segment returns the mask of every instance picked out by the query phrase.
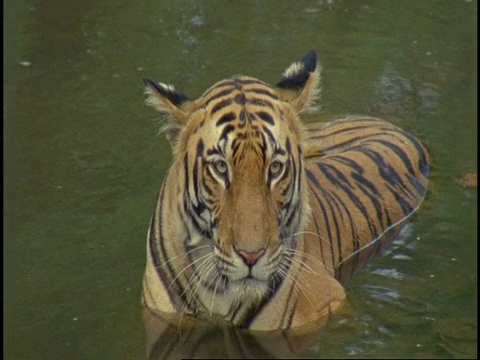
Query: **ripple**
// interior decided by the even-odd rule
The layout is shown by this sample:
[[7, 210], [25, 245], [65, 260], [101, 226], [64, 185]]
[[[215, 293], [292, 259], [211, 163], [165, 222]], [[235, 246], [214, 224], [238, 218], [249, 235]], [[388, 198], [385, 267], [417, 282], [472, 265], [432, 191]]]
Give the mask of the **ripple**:
[[395, 279], [398, 280], [403, 280], [405, 277], [405, 275], [396, 269], [391, 269], [379, 268], [372, 271], [371, 270], [371, 274], [379, 275], [382, 276]]

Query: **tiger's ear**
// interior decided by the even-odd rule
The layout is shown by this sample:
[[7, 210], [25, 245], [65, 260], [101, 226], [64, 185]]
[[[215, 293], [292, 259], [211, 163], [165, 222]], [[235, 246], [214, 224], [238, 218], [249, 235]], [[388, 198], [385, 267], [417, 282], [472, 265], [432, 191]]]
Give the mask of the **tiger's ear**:
[[316, 51], [311, 50], [298, 62], [294, 63], [284, 71], [281, 81], [275, 87], [275, 88], [280, 99], [289, 103], [298, 113], [315, 110], [315, 101], [319, 98], [320, 92], [320, 74], [321, 68], [317, 61]]
[[164, 124], [163, 128], [160, 130], [165, 132], [167, 138], [173, 147], [177, 142], [180, 132], [187, 122], [190, 114], [189, 108], [192, 103], [185, 94], [176, 90], [173, 86], [161, 83], [157, 83], [151, 79], [145, 78], [143, 80], [146, 87], [146, 93], [148, 97], [146, 101], [147, 105], [151, 106], [159, 113]]

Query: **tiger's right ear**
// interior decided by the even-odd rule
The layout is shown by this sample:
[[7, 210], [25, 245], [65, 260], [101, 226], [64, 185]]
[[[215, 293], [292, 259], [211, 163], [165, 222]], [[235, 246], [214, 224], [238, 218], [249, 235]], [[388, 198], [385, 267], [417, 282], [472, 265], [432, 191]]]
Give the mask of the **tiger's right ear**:
[[145, 77], [143, 80], [146, 87], [146, 93], [148, 97], [146, 101], [147, 105], [153, 107], [160, 115], [164, 125], [161, 131], [166, 133], [166, 137], [173, 147], [176, 144], [180, 133], [182, 129], [186, 124], [190, 115], [189, 106], [192, 103], [185, 94], [176, 90], [173, 86], [159, 83]]
[[281, 81], [275, 87], [278, 97], [292, 106], [294, 110], [299, 113], [316, 110], [315, 102], [318, 100], [320, 93], [320, 87], [321, 69], [317, 59], [316, 51], [311, 50], [298, 62], [294, 63], [284, 71]]

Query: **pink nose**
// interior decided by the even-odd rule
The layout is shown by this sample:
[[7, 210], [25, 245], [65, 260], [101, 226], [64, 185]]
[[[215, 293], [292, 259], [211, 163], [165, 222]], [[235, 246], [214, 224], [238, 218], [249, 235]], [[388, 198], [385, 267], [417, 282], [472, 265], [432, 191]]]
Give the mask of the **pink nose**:
[[240, 256], [246, 265], [251, 266], [253, 266], [261, 256], [265, 253], [265, 249], [261, 249], [258, 251], [254, 252], [250, 252], [243, 250], [239, 249], [241, 250], [236, 250], [236, 251]]

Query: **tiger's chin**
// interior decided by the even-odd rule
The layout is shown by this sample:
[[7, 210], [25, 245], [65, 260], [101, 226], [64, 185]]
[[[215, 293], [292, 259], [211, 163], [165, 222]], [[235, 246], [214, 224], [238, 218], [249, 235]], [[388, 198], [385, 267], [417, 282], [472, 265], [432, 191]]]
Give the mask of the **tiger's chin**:
[[268, 282], [250, 277], [241, 279], [234, 282], [230, 283], [229, 293], [240, 302], [241, 301], [247, 301], [245, 300], [256, 302], [261, 300], [265, 297], [268, 292], [269, 288]]

